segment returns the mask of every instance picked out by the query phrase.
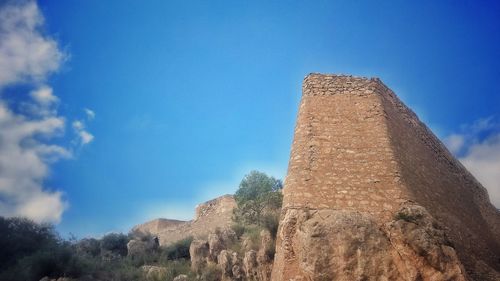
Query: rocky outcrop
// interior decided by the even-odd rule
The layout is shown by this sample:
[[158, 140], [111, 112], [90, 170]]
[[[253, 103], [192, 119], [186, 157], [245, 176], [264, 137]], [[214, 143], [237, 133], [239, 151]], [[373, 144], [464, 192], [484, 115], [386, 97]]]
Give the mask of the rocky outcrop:
[[209, 249], [209, 245], [207, 241], [205, 240], [196, 239], [192, 241], [192, 242], [189, 250], [191, 262], [191, 270], [199, 275], [204, 267], [206, 266], [209, 261], [210, 252]]
[[221, 252], [221, 251], [226, 249], [231, 245], [235, 243], [237, 239], [236, 234], [233, 230], [229, 229], [225, 229], [221, 230], [217, 229], [214, 233], [210, 233], [208, 236], [209, 254], [209, 259], [214, 262], [217, 262], [217, 258]]
[[412, 204], [405, 204], [399, 211], [395, 219], [379, 227], [375, 218], [368, 214], [355, 211], [335, 210], [288, 210], [285, 214], [279, 231], [280, 243], [283, 249], [276, 260], [287, 262], [287, 267], [275, 265], [274, 280], [391, 280], [422, 281], [469, 280], [463, 267], [445, 233], [436, 221], [423, 207]]
[[254, 250], [248, 250], [250, 251], [246, 252], [243, 260], [243, 265], [245, 270], [245, 274], [249, 280], [259, 280], [259, 271], [257, 257], [257, 252]]
[[144, 237], [141, 239], [134, 239], [130, 240], [127, 244], [127, 254], [129, 257], [134, 258], [144, 256], [152, 253], [157, 250], [158, 250], [159, 246], [158, 238], [154, 237]]
[[241, 260], [236, 252], [229, 250], [222, 250], [219, 254], [217, 260], [218, 267], [221, 269], [222, 274], [221, 281], [239, 281], [243, 279], [245, 275], [244, 270], [243, 272], [242, 264]]
[[236, 203], [232, 195], [225, 195], [200, 204], [196, 208], [196, 214], [194, 219], [190, 221], [183, 221], [163, 219], [157, 219], [134, 227], [131, 232], [139, 232], [149, 234], [158, 237], [160, 246], [168, 245], [180, 240], [190, 237], [198, 238], [205, 237], [211, 232], [213, 232], [217, 229], [227, 229], [231, 224], [231, 219]]
[[[207, 240], [195, 239], [190, 245], [191, 268], [198, 276], [202, 276], [207, 267], [215, 266], [220, 274], [220, 279], [224, 281], [240, 281], [245, 280], [266, 281], [270, 280], [272, 268], [272, 255], [269, 253], [274, 253], [274, 243], [271, 234], [266, 230], [260, 231], [260, 244], [255, 246], [259, 250], [245, 249], [242, 242], [250, 241], [243, 236], [240, 240], [231, 229], [226, 229], [210, 233]], [[239, 249], [238, 251], [232, 250], [232, 248]]]

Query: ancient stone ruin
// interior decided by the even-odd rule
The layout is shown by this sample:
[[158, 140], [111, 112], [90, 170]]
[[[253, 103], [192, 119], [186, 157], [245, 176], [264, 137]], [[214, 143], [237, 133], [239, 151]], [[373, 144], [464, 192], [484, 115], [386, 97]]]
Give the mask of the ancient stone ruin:
[[303, 91], [284, 190], [284, 199], [272, 276], [273, 280], [500, 280], [500, 213], [491, 204], [485, 189], [451, 154], [439, 140], [395, 94], [379, 80], [347, 76], [311, 74], [304, 79]]
[[231, 218], [233, 214], [233, 210], [236, 206], [236, 202], [232, 195], [224, 195], [200, 204], [196, 207], [194, 219], [189, 221], [183, 221], [167, 219], [156, 219], [136, 226], [132, 228], [132, 232], [138, 232], [152, 235], [158, 237], [160, 246], [166, 246], [180, 240], [190, 237], [196, 238], [206, 236], [219, 228], [223, 229], [229, 227], [232, 222]]

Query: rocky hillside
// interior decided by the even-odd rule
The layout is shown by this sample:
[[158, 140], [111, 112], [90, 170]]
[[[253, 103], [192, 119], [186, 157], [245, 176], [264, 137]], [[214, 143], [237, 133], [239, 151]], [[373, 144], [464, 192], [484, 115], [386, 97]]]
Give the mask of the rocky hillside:
[[[405, 280], [409, 281], [426, 280], [432, 281], [443, 280], [500, 280], [500, 275], [492, 275], [490, 279], [483, 274], [481, 279], [474, 279], [469, 276], [460, 260], [452, 243], [442, 227], [429, 213], [425, 208], [409, 201], [401, 207], [392, 220], [380, 226], [373, 216], [362, 212], [345, 210], [288, 210], [281, 223], [278, 244], [284, 247], [278, 253], [273, 274], [274, 280], [291, 280], [300, 276], [300, 280]], [[279, 262], [286, 262], [294, 266], [283, 267]], [[293, 247], [294, 242], [302, 247]]]
[[206, 237], [217, 229], [224, 229], [229, 227], [232, 222], [231, 218], [233, 214], [233, 210], [237, 205], [232, 195], [225, 195], [200, 204], [196, 207], [195, 218], [189, 221], [182, 221], [159, 218], [136, 226], [132, 228], [132, 232], [138, 232], [152, 235], [158, 237], [160, 246], [164, 246], [169, 245], [177, 241], [190, 237], [197, 238]]
[[189, 250], [191, 261], [191, 270], [202, 280], [208, 280], [207, 275], [211, 274], [214, 280], [228, 281], [237, 280], [253, 280], [266, 281], [270, 280], [274, 255], [275, 246], [274, 239], [269, 231], [264, 229], [253, 235], [246, 233], [238, 236], [236, 232], [231, 229], [223, 230], [210, 233], [207, 239], [197, 239], [192, 242]]

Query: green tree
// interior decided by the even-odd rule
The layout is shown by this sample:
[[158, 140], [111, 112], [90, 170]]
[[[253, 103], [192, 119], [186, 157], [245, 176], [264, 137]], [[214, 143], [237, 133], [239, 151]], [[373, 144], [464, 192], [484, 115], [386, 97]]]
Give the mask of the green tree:
[[59, 236], [52, 225], [48, 224], [38, 224], [26, 218], [6, 218], [0, 217], [0, 280], [8, 280], [12, 281], [23, 280], [36, 281], [45, 276], [55, 277], [66, 276], [77, 277], [81, 275], [82, 271], [82, 266], [79, 259], [74, 254], [74, 249], [72, 243], [63, 240]]
[[52, 225], [48, 224], [37, 224], [26, 218], [6, 218], [0, 217], [0, 271], [15, 264], [15, 262], [24, 257], [32, 254], [40, 250], [45, 247], [50, 247], [59, 243], [59, 238]]
[[244, 177], [240, 184], [235, 196], [238, 207], [234, 212], [234, 220], [239, 223], [248, 224], [255, 224], [265, 226], [268, 224], [270, 214], [275, 214], [281, 209], [282, 201], [282, 195], [281, 190], [283, 186], [281, 180], [271, 177], [264, 173], [257, 171], [252, 171]]

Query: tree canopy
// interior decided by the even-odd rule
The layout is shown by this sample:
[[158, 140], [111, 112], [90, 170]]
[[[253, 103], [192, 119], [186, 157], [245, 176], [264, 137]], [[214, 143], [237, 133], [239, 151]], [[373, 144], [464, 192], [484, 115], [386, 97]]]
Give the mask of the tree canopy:
[[238, 189], [235, 194], [235, 199], [239, 208], [235, 209], [234, 220], [241, 223], [263, 225], [269, 220], [269, 215], [276, 216], [276, 211], [281, 209], [282, 201], [282, 195], [281, 190], [283, 186], [282, 181], [259, 171], [251, 171], [249, 174], [245, 175], [240, 184]]

